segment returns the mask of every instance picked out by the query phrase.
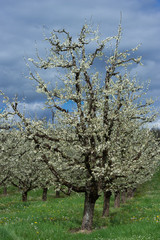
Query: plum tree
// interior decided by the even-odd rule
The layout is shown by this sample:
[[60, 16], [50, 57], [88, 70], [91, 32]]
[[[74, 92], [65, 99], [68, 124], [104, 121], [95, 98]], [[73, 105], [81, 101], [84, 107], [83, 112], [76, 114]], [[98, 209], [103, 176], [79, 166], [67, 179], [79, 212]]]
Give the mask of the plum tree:
[[43, 200], [46, 200], [47, 195], [47, 188], [54, 185], [54, 177], [44, 162], [42, 162], [39, 155], [34, 142], [26, 137], [24, 131], [20, 131], [16, 129], [9, 130], [11, 131], [5, 130], [1, 131], [1, 136], [0, 147], [1, 151], [0, 156], [0, 169], [1, 175], [0, 173], [1, 184], [8, 184], [16, 186], [22, 193], [22, 201], [27, 201], [27, 196], [28, 192], [36, 188], [44, 188], [43, 196]]
[[[34, 72], [30, 71], [30, 79], [37, 84], [37, 92], [46, 95], [46, 107], [55, 110], [55, 123], [51, 124], [47, 127], [40, 121], [34, 121], [25, 117], [18, 109], [18, 103], [16, 99], [12, 102], [5, 96], [5, 102], [9, 104], [13, 110], [12, 114], [18, 115], [21, 120], [21, 128], [25, 128], [26, 137], [32, 139], [37, 147], [38, 151], [42, 160], [48, 167], [58, 183], [65, 186], [76, 192], [81, 192], [85, 193], [84, 209], [81, 230], [91, 230], [93, 221], [94, 207], [101, 191], [114, 186], [119, 186], [118, 182], [121, 178], [126, 179], [127, 174], [123, 168], [123, 161], [134, 168], [131, 163], [133, 156], [127, 156], [132, 152], [128, 143], [125, 149], [122, 143], [130, 141], [131, 135], [126, 125], [139, 131], [141, 122], [146, 123], [154, 120], [155, 115], [150, 113], [150, 107], [153, 102], [152, 100], [140, 101], [142, 95], [137, 93], [144, 89], [133, 77], [132, 81], [127, 71], [128, 65], [140, 63], [142, 57], [134, 58], [134, 52], [139, 48], [137, 47], [130, 50], [120, 51], [119, 46], [121, 38], [121, 23], [119, 26], [117, 35], [101, 40], [98, 31], [94, 31], [89, 25], [84, 24], [76, 40], [64, 29], [57, 31], [53, 30], [50, 37], [45, 37], [50, 46], [49, 53], [45, 58], [40, 57], [38, 52], [36, 61], [31, 58], [28, 60], [38, 69]], [[41, 70], [45, 76], [44, 70], [50, 73], [52, 69], [59, 74], [59, 81], [55, 87], [46, 80], [41, 77]], [[138, 146], [134, 156], [140, 152], [143, 156], [142, 146], [145, 142], [145, 139], [141, 139], [143, 144]], [[104, 65], [104, 72], [100, 72], [96, 70], [97, 63]], [[8, 117], [8, 111], [1, 113], [1, 117]], [[112, 41], [113, 46], [110, 53], [108, 49]], [[123, 150], [127, 158], [123, 159]]]

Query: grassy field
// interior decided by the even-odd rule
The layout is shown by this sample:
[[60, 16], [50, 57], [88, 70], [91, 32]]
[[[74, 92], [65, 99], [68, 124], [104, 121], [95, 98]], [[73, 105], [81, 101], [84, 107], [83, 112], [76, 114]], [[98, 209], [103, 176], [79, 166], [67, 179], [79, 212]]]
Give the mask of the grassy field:
[[101, 218], [103, 200], [102, 196], [96, 203], [93, 229], [92, 233], [85, 234], [83, 233], [78, 233], [74, 230], [79, 228], [81, 224], [83, 208], [83, 203], [84, 199], [83, 195], [77, 194], [73, 194], [69, 197], [54, 198], [54, 193], [51, 189], [48, 194], [48, 202], [41, 202], [41, 191], [32, 191], [29, 195], [29, 201], [25, 203], [22, 203], [20, 193], [16, 192], [13, 188], [9, 189], [9, 193], [6, 197], [2, 196], [2, 189], [0, 193], [0, 240], [81, 240], [156, 240], [160, 240], [160, 173], [157, 173], [152, 180], [139, 188], [134, 198], [129, 201], [118, 209], [113, 209], [113, 198], [111, 202], [111, 214], [108, 219]]

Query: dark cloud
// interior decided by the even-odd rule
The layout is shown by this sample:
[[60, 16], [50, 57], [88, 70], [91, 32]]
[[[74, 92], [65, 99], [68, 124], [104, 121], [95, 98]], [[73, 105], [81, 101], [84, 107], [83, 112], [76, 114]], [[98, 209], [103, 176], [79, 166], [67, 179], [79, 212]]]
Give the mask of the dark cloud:
[[[149, 92], [150, 96], [157, 97], [157, 102], [160, 102], [160, 69], [159, 65], [160, 61], [160, 46], [159, 42], [160, 36], [160, 1], [158, 0], [107, 0], [58, 0], [30, 0], [26, 1], [22, 0], [17, 0], [13, 2], [12, 0], [1, 1], [0, 16], [0, 31], [1, 35], [0, 40], [0, 88], [7, 93], [10, 97], [17, 93], [21, 97], [26, 96], [28, 107], [34, 106], [33, 113], [36, 108], [40, 115], [40, 107], [43, 97], [35, 93], [31, 82], [24, 77], [29, 74], [25, 64], [24, 57], [28, 57], [35, 58], [35, 41], [37, 41], [37, 46], [41, 54], [44, 54], [45, 43], [43, 41], [43, 33], [44, 29], [47, 34], [53, 29], [65, 28], [74, 35], [78, 33], [85, 20], [90, 21], [90, 19], [95, 26], [99, 25], [102, 37], [110, 36], [116, 34], [120, 18], [120, 12], [122, 12], [122, 18], [123, 36], [121, 44], [122, 49], [134, 48], [137, 44], [142, 43], [140, 48], [138, 54], [143, 56], [144, 67], [140, 67], [136, 66], [132, 69], [132, 73], [137, 73], [142, 82], [151, 78], [151, 83]], [[45, 79], [55, 79], [55, 73], [49, 73], [45, 72]], [[156, 102], [156, 107], [159, 107]]]

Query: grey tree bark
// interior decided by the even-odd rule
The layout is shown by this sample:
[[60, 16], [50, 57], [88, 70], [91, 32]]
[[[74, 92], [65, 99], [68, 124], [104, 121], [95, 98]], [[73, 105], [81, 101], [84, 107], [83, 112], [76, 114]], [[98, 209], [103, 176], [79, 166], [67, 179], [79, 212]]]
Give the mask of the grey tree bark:
[[120, 192], [118, 191], [116, 192], [115, 193], [115, 197], [114, 206], [115, 208], [119, 208], [120, 206]]
[[104, 198], [103, 211], [102, 216], [104, 217], [108, 217], [109, 215], [110, 201], [111, 195], [112, 195], [111, 191], [106, 191], [108, 192], [104, 192]]
[[86, 192], [85, 195], [84, 210], [82, 222], [81, 230], [85, 230], [90, 231], [92, 230], [93, 218], [94, 213], [94, 209], [96, 201], [98, 198], [99, 197], [98, 192]]

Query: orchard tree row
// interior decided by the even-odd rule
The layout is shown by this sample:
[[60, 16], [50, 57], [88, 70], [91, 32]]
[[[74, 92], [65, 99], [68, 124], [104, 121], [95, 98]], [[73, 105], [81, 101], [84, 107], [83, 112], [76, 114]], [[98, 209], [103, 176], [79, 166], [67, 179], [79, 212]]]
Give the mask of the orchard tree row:
[[4, 188], [4, 193], [7, 186], [13, 185], [19, 189], [22, 193], [22, 201], [27, 201], [27, 196], [28, 192], [34, 189], [38, 188], [42, 188], [43, 192], [42, 199], [45, 200], [47, 199], [47, 191], [49, 187], [54, 185], [55, 188], [58, 188], [58, 184], [48, 168], [45, 163], [41, 161], [40, 156], [36, 150], [36, 147], [33, 141], [27, 139], [23, 133], [14, 128], [8, 131], [4, 130], [1, 130], [0, 141], [0, 183]]
[[[121, 26], [119, 26], [117, 35], [101, 40], [99, 33], [85, 23], [76, 39], [71, 36], [65, 29], [52, 31], [51, 35], [45, 39], [49, 44], [49, 53], [44, 59], [37, 52], [37, 59], [28, 58], [29, 77], [37, 86], [37, 92], [46, 95], [45, 107], [54, 111], [55, 120], [51, 123], [40, 120], [34, 120], [26, 117], [20, 110], [17, 98], [10, 100], [3, 92], [4, 101], [8, 107], [1, 114], [1, 119], [5, 119], [7, 129], [13, 117], [19, 118], [16, 123], [16, 127], [9, 130], [0, 130], [8, 134], [6, 145], [2, 140], [1, 164], [4, 168], [12, 171], [14, 185], [20, 186], [22, 181], [33, 179], [33, 188], [36, 186], [45, 187], [52, 182], [64, 186], [73, 191], [85, 194], [84, 210], [81, 229], [91, 231], [95, 204], [101, 193], [104, 192], [104, 203], [103, 216], [108, 215], [110, 195], [114, 192], [117, 197], [120, 193], [125, 193], [128, 189], [133, 190], [139, 185], [151, 178], [158, 166], [158, 142], [152, 132], [146, 127], [147, 123], [154, 121], [156, 116], [152, 109], [152, 100], [145, 99], [144, 89], [134, 76], [130, 76], [128, 66], [141, 63], [141, 57], [133, 57], [138, 47], [120, 52]], [[57, 84], [53, 88], [55, 79], [51, 82], [42, 78], [47, 70], [51, 73], [57, 71]], [[104, 67], [103, 72], [97, 71], [97, 66]], [[31, 71], [30, 63], [35, 67], [35, 71]], [[1, 176], [3, 182], [6, 177], [5, 172]]]
[[[22, 193], [22, 201], [27, 201], [27, 195], [29, 191], [39, 188], [43, 189], [42, 200], [45, 201], [47, 200], [47, 192], [49, 187], [53, 186], [57, 190], [55, 195], [59, 196], [58, 194], [59, 190], [66, 194], [66, 195], [70, 195], [71, 189], [66, 192], [58, 182], [46, 164], [41, 160], [40, 155], [38, 155], [37, 147], [33, 141], [24, 138], [23, 132], [19, 131], [12, 126], [14, 128], [9, 130], [1, 124], [0, 147], [0, 185], [4, 187], [4, 194], [7, 194], [6, 189], [8, 186], [13, 185], [19, 189]], [[104, 192], [104, 199], [103, 216], [109, 216], [109, 208], [110, 198], [113, 192], [115, 196], [115, 207], [120, 207], [120, 192], [122, 197], [121, 202], [125, 203], [127, 197], [129, 198], [133, 196], [134, 191], [138, 185], [144, 182], [152, 176], [150, 175], [142, 181], [133, 181], [128, 187], [124, 188], [117, 187], [116, 190], [111, 188], [109, 191]], [[141, 171], [141, 177], [145, 177], [144, 176]], [[135, 170], [135, 177], [138, 177]], [[155, 134], [155, 130], [153, 130]], [[151, 165], [153, 164], [151, 161]], [[154, 174], [154, 168], [153, 171]]]

